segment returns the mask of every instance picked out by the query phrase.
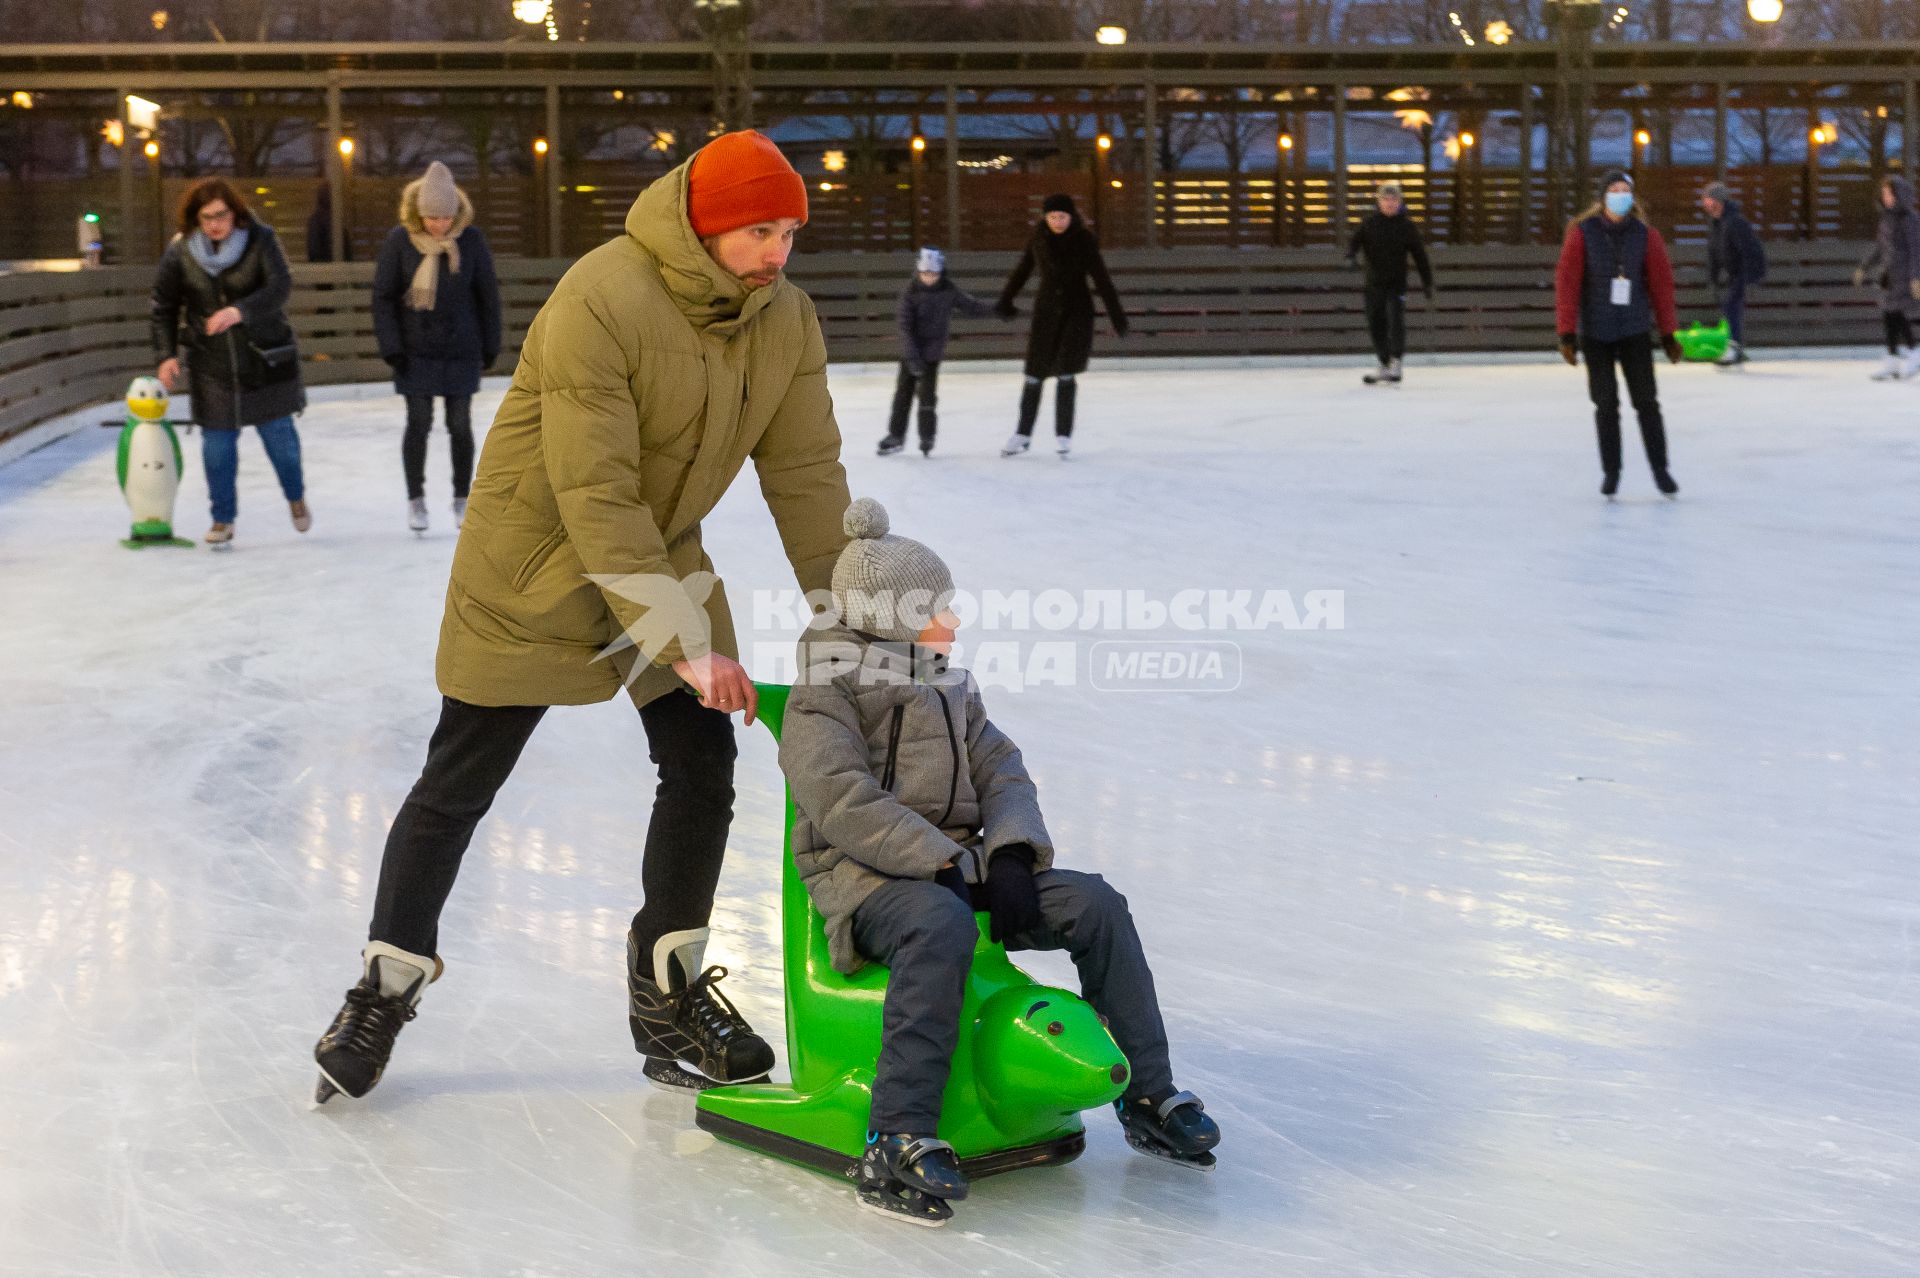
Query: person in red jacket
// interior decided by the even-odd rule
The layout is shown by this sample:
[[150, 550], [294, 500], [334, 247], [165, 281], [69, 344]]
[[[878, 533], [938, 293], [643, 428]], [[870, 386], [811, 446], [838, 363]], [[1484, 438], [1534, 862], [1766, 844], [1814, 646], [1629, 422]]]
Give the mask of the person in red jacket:
[[1621, 461], [1620, 412], [1616, 367], [1624, 374], [1654, 479], [1661, 492], [1672, 497], [1679, 489], [1669, 472], [1665, 431], [1657, 394], [1653, 355], [1655, 333], [1671, 362], [1680, 361], [1673, 273], [1664, 240], [1644, 219], [1636, 203], [1632, 178], [1616, 170], [1603, 179], [1601, 200], [1567, 229], [1556, 276], [1557, 325], [1561, 355], [1569, 365], [1578, 365], [1577, 348], [1585, 354], [1604, 476], [1601, 492], [1610, 498], [1617, 491]]

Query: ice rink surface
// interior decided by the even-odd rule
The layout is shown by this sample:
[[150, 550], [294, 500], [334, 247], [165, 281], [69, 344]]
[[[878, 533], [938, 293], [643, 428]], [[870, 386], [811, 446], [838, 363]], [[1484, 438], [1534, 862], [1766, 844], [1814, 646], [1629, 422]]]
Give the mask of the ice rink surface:
[[[1623, 499], [1602, 501], [1581, 374], [1555, 365], [1414, 369], [1401, 390], [1363, 389], [1356, 368], [1097, 372], [1085, 379], [1077, 459], [999, 460], [1018, 377], [947, 370], [937, 457], [874, 458], [892, 373], [835, 374], [853, 492], [877, 496], [971, 588], [1343, 590], [1344, 629], [1238, 632], [1245, 677], [1235, 693], [1100, 692], [1082, 684], [989, 694], [996, 719], [1023, 745], [1064, 863], [1103, 872], [1127, 893], [1155, 963], [1181, 1084], [1203, 1095], [1226, 1135], [1210, 1177], [1141, 1159], [1100, 1112], [1078, 1163], [982, 1181], [948, 1230], [920, 1231], [857, 1212], [848, 1187], [698, 1133], [689, 1102], [644, 1087], [623, 1019], [622, 948], [653, 777], [627, 702], [550, 715], [476, 840], [442, 930], [446, 967], [372, 1097], [310, 1112], [311, 1046], [355, 976], [385, 829], [419, 767], [436, 711], [433, 652], [451, 548], [444, 435], [434, 437], [429, 538], [405, 532], [397, 398], [322, 402], [302, 419], [315, 530], [294, 534], [257, 441], [244, 440], [237, 549], [127, 553], [109, 430], [88, 430], [0, 470], [0, 1271], [42, 1278], [121, 1275], [1142, 1274], [1452, 1275], [1909, 1275], [1920, 1269], [1920, 986], [1915, 980], [1920, 386], [1868, 384], [1862, 362], [1763, 362], [1740, 374], [1662, 367], [1680, 501], [1655, 496], [1630, 425]], [[768, 736], [743, 732], [737, 816], [712, 950], [742, 1011], [778, 1040], [780, 785]], [[708, 545], [749, 632], [751, 589], [792, 584], [751, 481], [708, 520]], [[189, 537], [207, 526], [195, 439], [179, 514]], [[1070, 982], [1071, 967], [1047, 955], [1035, 975]]]

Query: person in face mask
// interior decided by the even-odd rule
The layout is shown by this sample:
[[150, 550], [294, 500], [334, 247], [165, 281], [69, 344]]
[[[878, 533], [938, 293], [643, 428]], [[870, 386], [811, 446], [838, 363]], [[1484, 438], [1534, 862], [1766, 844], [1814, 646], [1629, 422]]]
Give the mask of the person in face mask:
[[1653, 357], [1655, 333], [1671, 362], [1680, 361], [1673, 273], [1665, 244], [1659, 233], [1646, 223], [1629, 174], [1614, 170], [1601, 182], [1601, 200], [1567, 228], [1556, 276], [1556, 309], [1560, 352], [1569, 365], [1577, 365], [1579, 352], [1585, 352], [1603, 470], [1602, 493], [1610, 498], [1617, 491], [1621, 461], [1620, 409], [1616, 367], [1624, 374], [1656, 486], [1671, 498], [1679, 489], [1669, 472], [1665, 431], [1657, 395]]

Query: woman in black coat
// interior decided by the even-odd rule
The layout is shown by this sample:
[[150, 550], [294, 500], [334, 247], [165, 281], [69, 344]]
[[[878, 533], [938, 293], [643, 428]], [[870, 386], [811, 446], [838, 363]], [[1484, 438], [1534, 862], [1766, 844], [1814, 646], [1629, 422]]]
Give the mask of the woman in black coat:
[[501, 299], [487, 239], [473, 223], [473, 207], [444, 164], [436, 161], [401, 193], [399, 224], [390, 231], [379, 253], [373, 289], [373, 314], [380, 355], [394, 370], [396, 390], [405, 397], [408, 417], [401, 449], [411, 529], [423, 533], [428, 525], [424, 488], [425, 459], [435, 397], [443, 397], [451, 449], [454, 522], [457, 528], [464, 518], [474, 461], [470, 405], [484, 369], [498, 356], [501, 340]]
[[1092, 342], [1094, 313], [1088, 278], [1099, 291], [1114, 333], [1124, 338], [1129, 323], [1107, 270], [1096, 239], [1080, 219], [1071, 196], [1054, 193], [1043, 202], [1043, 217], [1000, 295], [996, 310], [1004, 318], [1015, 314], [1014, 299], [1036, 269], [1039, 277], [1025, 364], [1025, 380], [1017, 429], [1001, 452], [1004, 457], [1027, 452], [1037, 414], [1043, 380], [1056, 377], [1056, 450], [1064, 458], [1069, 453], [1077, 388], [1075, 376], [1085, 370]]
[[312, 523], [305, 500], [300, 440], [292, 418], [307, 406], [294, 336], [285, 312], [291, 291], [290, 267], [272, 229], [254, 218], [238, 192], [227, 181], [212, 177], [190, 187], [179, 206], [179, 229], [158, 263], [150, 304], [152, 342], [159, 380], [171, 391], [180, 381], [184, 353], [193, 421], [202, 428], [203, 462], [209, 486], [212, 523], [205, 540], [217, 546], [231, 542], [237, 511], [238, 434], [243, 426], [256, 427], [281, 485], [295, 529], [305, 533]]

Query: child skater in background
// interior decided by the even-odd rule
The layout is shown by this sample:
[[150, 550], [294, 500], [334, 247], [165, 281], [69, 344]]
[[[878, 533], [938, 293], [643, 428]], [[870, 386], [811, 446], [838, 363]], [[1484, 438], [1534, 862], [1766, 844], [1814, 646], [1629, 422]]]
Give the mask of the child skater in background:
[[945, 257], [937, 247], [923, 247], [919, 252], [914, 275], [901, 295], [897, 307], [897, 324], [902, 344], [902, 357], [888, 432], [877, 447], [880, 456], [897, 454], [904, 448], [909, 410], [918, 395], [918, 437], [921, 454], [931, 455], [937, 428], [937, 381], [954, 311], [976, 319], [994, 313], [992, 304], [975, 299], [945, 276]]
[[1103, 1018], [1131, 1066], [1125, 1089], [1114, 1103], [1127, 1140], [1137, 1150], [1188, 1166], [1211, 1167], [1221, 1133], [1196, 1096], [1175, 1087], [1154, 982], [1124, 898], [1096, 874], [1054, 868], [1054, 849], [1019, 749], [988, 719], [979, 688], [967, 671], [946, 665], [954, 635], [953, 582], [946, 564], [925, 544], [892, 535], [880, 503], [862, 498], [848, 509], [844, 527], [851, 538], [831, 578], [837, 618], [817, 624], [800, 643], [800, 677], [790, 695], [779, 753], [797, 812], [792, 844], [797, 869], [825, 921], [833, 966], [849, 974], [870, 960], [889, 967], [866, 1150], [857, 1169], [857, 1194], [864, 1207], [924, 1225], [943, 1225], [969, 1188], [952, 1147], [936, 1137], [977, 933], [975, 910], [989, 913], [989, 936], [1012, 950], [1066, 950], [1079, 972], [1085, 999]]

